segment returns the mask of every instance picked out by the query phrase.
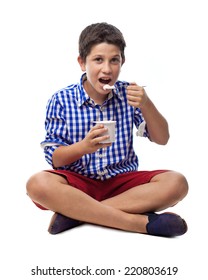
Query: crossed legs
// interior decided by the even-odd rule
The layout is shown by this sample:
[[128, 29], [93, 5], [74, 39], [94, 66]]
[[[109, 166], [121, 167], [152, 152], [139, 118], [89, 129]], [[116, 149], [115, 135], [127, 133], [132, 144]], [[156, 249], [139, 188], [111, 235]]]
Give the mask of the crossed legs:
[[64, 177], [48, 172], [41, 172], [34, 175], [30, 178], [27, 184], [27, 192], [32, 200], [53, 211], [76, 220], [105, 226], [134, 232], [147, 233], [146, 226], [148, 222], [148, 216], [143, 214], [143, 213], [155, 211], [159, 211], [174, 205], [185, 197], [188, 191], [188, 185], [184, 176], [179, 173], [169, 171], [155, 176], [149, 183], [133, 188], [121, 194], [100, 202], [99, 202], [76, 188], [70, 187], [67, 181]]
[[126, 212], [133, 213], [141, 213], [153, 211], [160, 211], [172, 206], [176, 204], [185, 197], [188, 191], [188, 184], [185, 178], [182, 174], [173, 171], [169, 171], [157, 175], [152, 178], [150, 182], [131, 189], [119, 195], [112, 198], [106, 200], [101, 203], [103, 203]]

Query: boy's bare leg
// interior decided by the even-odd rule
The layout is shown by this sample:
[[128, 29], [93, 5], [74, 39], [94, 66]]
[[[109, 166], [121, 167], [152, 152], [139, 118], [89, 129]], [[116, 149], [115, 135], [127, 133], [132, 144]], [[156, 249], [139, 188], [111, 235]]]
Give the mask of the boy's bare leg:
[[65, 178], [55, 174], [47, 172], [42, 172], [35, 175], [27, 182], [27, 192], [31, 199], [45, 207], [53, 211], [68, 217], [85, 222], [111, 227], [134, 232], [146, 233], [146, 225], [148, 221], [147, 216], [143, 215], [128, 213], [103, 203], [97, 201], [81, 191], [75, 188], [69, 186]]
[[133, 213], [143, 213], [151, 211], [160, 211], [174, 205], [185, 197], [188, 191], [188, 184], [184, 176], [179, 173], [170, 171], [155, 175], [149, 183], [145, 184], [133, 188], [119, 195], [106, 200], [102, 201], [103, 204], [108, 205], [126, 212]]
[[[145, 215], [140, 215], [137, 213], [141, 213], [153, 211], [158, 211], [171, 206], [175, 204], [183, 198], [187, 194], [188, 186], [186, 179], [181, 174], [174, 172], [168, 172], [155, 176], [150, 183], [135, 187], [119, 195], [101, 202], [95, 200], [89, 196], [75, 188], [69, 186], [65, 178], [58, 175], [46, 172], [42, 172], [32, 177], [27, 184], [28, 195], [34, 200], [52, 211], [60, 213], [65, 216], [81, 221], [135, 232], [146, 233], [146, 227], [149, 217]], [[179, 225], [179, 234], [183, 234], [181, 231], [185, 230], [185, 226], [181, 225], [181, 220], [175, 222]], [[174, 217], [171, 217], [174, 228]], [[160, 231], [159, 235], [164, 233]], [[171, 231], [167, 234], [172, 234]]]

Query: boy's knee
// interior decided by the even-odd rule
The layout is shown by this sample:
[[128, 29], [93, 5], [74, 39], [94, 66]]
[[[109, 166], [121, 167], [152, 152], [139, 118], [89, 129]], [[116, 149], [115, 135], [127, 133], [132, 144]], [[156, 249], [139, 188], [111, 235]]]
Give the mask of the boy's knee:
[[38, 201], [39, 199], [39, 198], [43, 196], [45, 191], [46, 191], [45, 184], [45, 177], [43, 172], [33, 175], [31, 178], [30, 177], [26, 184], [26, 188], [28, 196], [33, 200]]
[[175, 193], [178, 198], [178, 200], [181, 200], [182, 199], [187, 195], [188, 191], [188, 183], [186, 178], [183, 174], [175, 172], [174, 171], [173, 185], [173, 187], [175, 191]]
[[181, 191], [184, 195], [185, 196], [188, 192], [188, 187], [189, 189], [188, 184], [186, 177], [182, 174], [179, 174], [180, 179], [178, 180], [180, 180], [181, 190]]

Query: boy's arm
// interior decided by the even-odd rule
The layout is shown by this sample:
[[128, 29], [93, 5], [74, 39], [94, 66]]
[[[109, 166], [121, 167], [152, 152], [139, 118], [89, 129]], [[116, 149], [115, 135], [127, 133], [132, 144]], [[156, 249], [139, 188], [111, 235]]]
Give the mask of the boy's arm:
[[63, 106], [59, 100], [59, 96], [55, 95], [49, 100], [47, 105], [46, 118], [45, 125], [47, 133], [45, 141], [42, 142], [41, 145], [44, 149], [47, 162], [55, 168], [66, 166], [71, 164], [80, 159], [83, 155], [92, 153], [101, 148], [109, 146], [109, 144], [100, 144], [101, 141], [106, 140], [109, 136], [107, 135], [103, 136], [99, 136], [107, 131], [106, 130], [103, 125], [96, 125], [90, 130], [82, 141], [75, 143], [71, 143], [70, 138], [67, 134], [67, 130], [66, 123], [64, 117], [63, 110], [64, 112]]
[[99, 149], [107, 147], [111, 145], [111, 143], [99, 143], [109, 138], [109, 135], [101, 136], [107, 129], [102, 125], [96, 125], [90, 130], [84, 139], [79, 142], [66, 146], [59, 146], [54, 152], [52, 158], [53, 162], [53, 166], [56, 168], [67, 165], [69, 165], [74, 162], [80, 159], [84, 154], [88, 154], [96, 152]]
[[167, 144], [167, 143], [169, 139], [169, 133], [168, 124], [166, 120], [157, 109], [151, 100], [147, 97], [147, 101], [146, 101], [144, 106], [141, 109], [142, 114], [146, 122], [147, 127], [150, 137], [151, 141], [152, 141], [158, 144], [163, 145]]
[[153, 103], [147, 95], [143, 87], [141, 87], [134, 83], [131, 83], [127, 88], [127, 97], [129, 105], [130, 105], [136, 108], [140, 108], [141, 111], [146, 123], [148, 131], [151, 141], [155, 142], [155, 143], [163, 145], [167, 144], [167, 143], [169, 139], [169, 133], [168, 124], [166, 120], [157, 109]]

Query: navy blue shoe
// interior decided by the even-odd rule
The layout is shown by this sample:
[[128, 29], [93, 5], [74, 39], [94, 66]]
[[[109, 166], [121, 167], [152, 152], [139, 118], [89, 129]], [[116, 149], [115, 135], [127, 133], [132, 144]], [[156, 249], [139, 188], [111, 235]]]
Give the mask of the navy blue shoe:
[[147, 215], [149, 220], [149, 221], [146, 226], [147, 233], [151, 235], [167, 237], [171, 237], [178, 236], [182, 235], [187, 232], [188, 228], [186, 223], [179, 215], [172, 213], [167, 213], [169, 212], [160, 214], [152, 213], [148, 213], [144, 214]]
[[53, 234], [57, 234], [62, 232], [73, 228], [78, 226], [82, 224], [83, 223], [77, 220], [73, 220], [75, 219], [70, 218], [58, 213], [54, 213], [54, 215], [52, 217], [48, 230], [49, 233]]

